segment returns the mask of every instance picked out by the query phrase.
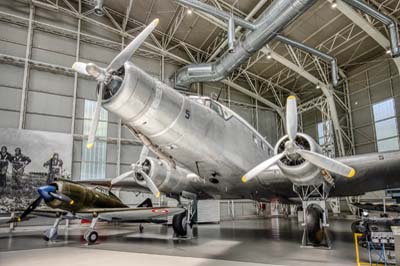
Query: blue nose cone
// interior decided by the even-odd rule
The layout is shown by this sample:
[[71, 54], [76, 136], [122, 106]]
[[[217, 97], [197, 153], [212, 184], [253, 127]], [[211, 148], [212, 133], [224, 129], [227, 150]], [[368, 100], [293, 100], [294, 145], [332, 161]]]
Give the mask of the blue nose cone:
[[55, 186], [47, 185], [45, 186], [39, 187], [37, 190], [41, 197], [46, 201], [50, 201], [54, 199], [54, 197], [50, 195], [50, 192], [56, 192], [56, 188]]

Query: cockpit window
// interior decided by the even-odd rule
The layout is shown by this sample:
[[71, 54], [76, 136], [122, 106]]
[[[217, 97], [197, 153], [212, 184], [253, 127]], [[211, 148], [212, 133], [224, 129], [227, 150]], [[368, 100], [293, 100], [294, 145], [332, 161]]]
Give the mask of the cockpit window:
[[210, 108], [222, 117], [223, 117], [222, 109], [219, 105], [214, 102], [211, 102], [211, 104]]
[[209, 108], [215, 112], [221, 117], [226, 120], [230, 119], [232, 116], [231, 112], [228, 111], [230, 110], [223, 107], [223, 106], [216, 102], [208, 98], [202, 98], [195, 96], [193, 96], [189, 97], [193, 99], [197, 102]]

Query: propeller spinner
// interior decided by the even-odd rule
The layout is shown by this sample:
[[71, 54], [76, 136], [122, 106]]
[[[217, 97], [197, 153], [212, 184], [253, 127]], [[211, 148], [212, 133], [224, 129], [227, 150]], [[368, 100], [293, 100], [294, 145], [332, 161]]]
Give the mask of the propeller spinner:
[[103, 96], [104, 85], [108, 84], [112, 76], [112, 73], [122, 67], [126, 61], [128, 61], [145, 40], [157, 26], [159, 22], [159, 19], [155, 19], [124, 49], [117, 55], [105, 69], [98, 66], [92, 63], [75, 62], [72, 67], [75, 71], [83, 75], [95, 77], [100, 84], [100, 87], [97, 99], [97, 102], [90, 128], [88, 137], [87, 148], [90, 149], [94, 146], [95, 137], [101, 108], [101, 103]]
[[333, 173], [350, 178], [354, 176], [356, 173], [355, 169], [346, 165], [341, 162], [312, 151], [303, 149], [297, 145], [295, 141], [297, 134], [297, 105], [295, 96], [289, 96], [287, 100], [286, 109], [286, 117], [287, 133], [289, 140], [285, 144], [285, 148], [283, 152], [275, 155], [259, 164], [244, 175], [241, 180], [245, 183], [252, 179], [265, 170], [276, 164], [281, 158], [295, 154], [300, 155], [304, 159], [308, 161], [312, 164], [320, 168], [325, 169]]

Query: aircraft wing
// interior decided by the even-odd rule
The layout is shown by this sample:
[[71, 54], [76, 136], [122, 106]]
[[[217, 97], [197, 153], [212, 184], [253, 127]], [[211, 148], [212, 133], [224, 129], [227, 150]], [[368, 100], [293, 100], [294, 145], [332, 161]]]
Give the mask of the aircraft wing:
[[[146, 187], [142, 186], [136, 182], [134, 178], [133, 177], [129, 177], [112, 186], [114, 187], [112, 188], [121, 188], [125, 191], [143, 192], [147, 193], [152, 192]], [[91, 186], [95, 186], [110, 187], [111, 183], [111, 179], [94, 179], [92, 180], [80, 180], [75, 182], [77, 183]]]
[[393, 188], [400, 188], [400, 151], [393, 152], [372, 153], [360, 155], [338, 158], [336, 159], [352, 167], [356, 170], [355, 176], [351, 178], [344, 177], [335, 175], [335, 187], [330, 195], [335, 196], [348, 196], [366, 193], [366, 192]]
[[[160, 207], [138, 208], [131, 208], [92, 208], [84, 209], [76, 213], [74, 217], [81, 219], [89, 219], [89, 220], [93, 218], [93, 213], [97, 213], [100, 219], [106, 221], [134, 222], [150, 222], [154, 219], [165, 217], [181, 213], [185, 211], [185, 209], [180, 207]], [[42, 209], [37, 209], [32, 212], [32, 214], [40, 216], [49, 217], [54, 217], [60, 214], [66, 215], [69, 212], [58, 209], [44, 208]]]

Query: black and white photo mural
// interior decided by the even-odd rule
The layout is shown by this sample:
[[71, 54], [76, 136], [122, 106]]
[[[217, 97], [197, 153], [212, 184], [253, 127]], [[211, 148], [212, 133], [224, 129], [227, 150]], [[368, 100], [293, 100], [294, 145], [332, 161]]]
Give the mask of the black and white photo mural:
[[56, 133], [39, 131], [2, 128], [0, 132], [0, 212], [7, 213], [17, 210], [24, 210], [38, 195], [36, 189], [44, 184], [53, 182], [54, 178], [61, 178], [70, 179], [72, 160], [72, 152], [73, 138], [71, 134]]

